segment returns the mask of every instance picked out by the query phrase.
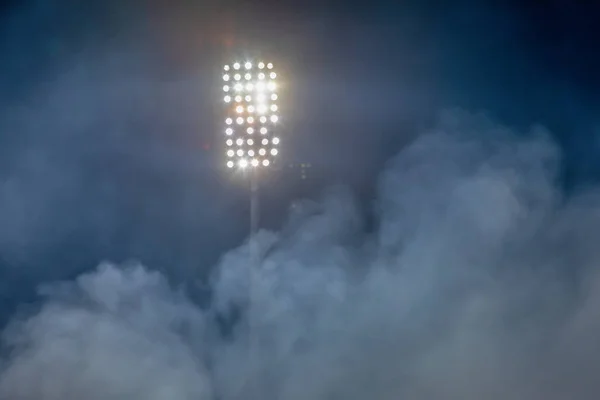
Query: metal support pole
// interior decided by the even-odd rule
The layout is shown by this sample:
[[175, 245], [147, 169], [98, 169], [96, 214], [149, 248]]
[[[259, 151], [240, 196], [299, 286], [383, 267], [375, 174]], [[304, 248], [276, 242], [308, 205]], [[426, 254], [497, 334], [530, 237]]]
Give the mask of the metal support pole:
[[259, 338], [257, 334], [257, 322], [259, 303], [257, 293], [257, 284], [260, 265], [260, 253], [257, 235], [260, 215], [259, 211], [259, 183], [258, 168], [253, 168], [250, 174], [250, 226], [249, 249], [249, 305], [248, 325], [249, 331], [249, 360], [251, 369], [249, 378], [250, 382], [249, 394], [251, 399], [258, 396], [260, 373], [258, 369], [259, 362], [258, 358], [259, 354]]

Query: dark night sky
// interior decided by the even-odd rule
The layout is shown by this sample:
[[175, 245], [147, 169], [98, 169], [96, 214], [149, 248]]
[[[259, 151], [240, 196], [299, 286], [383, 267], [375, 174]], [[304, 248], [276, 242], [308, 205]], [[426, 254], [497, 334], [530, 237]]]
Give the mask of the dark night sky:
[[[15, 196], [27, 216], [3, 222], [6, 231], [0, 239], [1, 272], [7, 285], [3, 295], [8, 308], [21, 298], [29, 298], [37, 282], [65, 278], [95, 266], [100, 259], [140, 258], [152, 268], [167, 269], [174, 279], [186, 279], [208, 269], [224, 250], [235, 246], [244, 237], [246, 206], [240, 184], [225, 179], [215, 152], [202, 150], [204, 143], [216, 147], [219, 111], [215, 102], [215, 80], [222, 62], [234, 53], [235, 46], [275, 58], [288, 79], [286, 105], [291, 111], [286, 123], [286, 162], [310, 161], [318, 178], [312, 185], [302, 186], [277, 174], [270, 178], [276, 185], [265, 194], [265, 226], [278, 227], [295, 196], [315, 196], [332, 183], [352, 185], [368, 205], [378, 174], [387, 160], [420, 130], [430, 126], [442, 110], [454, 107], [486, 112], [508, 125], [524, 129], [537, 123], [547, 127], [564, 147], [568, 184], [580, 184], [600, 177], [598, 116], [600, 101], [600, 58], [597, 53], [598, 7], [565, 1], [534, 2], [318, 1], [80, 1], [2, 1], [0, 21], [0, 177], [7, 182], [25, 182]], [[16, 214], [5, 204], [4, 219]], [[223, 45], [233, 38], [234, 48]]]

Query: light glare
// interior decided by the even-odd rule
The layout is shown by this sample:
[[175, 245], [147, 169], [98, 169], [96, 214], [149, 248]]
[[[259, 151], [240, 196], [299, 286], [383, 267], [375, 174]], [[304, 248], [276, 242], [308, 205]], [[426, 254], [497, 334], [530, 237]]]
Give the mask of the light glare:
[[255, 167], [259, 165], [259, 161], [256, 159], [252, 159], [251, 164], [254, 168]]
[[225, 81], [229, 81], [230, 77], [228, 74], [224, 74], [223, 76], [223, 80]]
[[241, 157], [244, 155], [244, 151], [242, 150], [238, 150], [237, 153], [238, 156]]
[[274, 145], [278, 145], [279, 143], [279, 139], [278, 137], [274, 137], [272, 140], [272, 142]]
[[250, 62], [246, 62], [245, 64], [245, 68], [247, 69], [251, 69], [252, 67], [252, 63]]
[[240, 68], [240, 64], [236, 62], [236, 64], [235, 62], [233, 66], [234, 68], [234, 69], [238, 70]]
[[248, 163], [246, 159], [241, 159], [239, 162], [239, 166], [242, 168], [246, 168], [248, 165]]
[[269, 163], [269, 160], [265, 159], [264, 161], [263, 159], [263, 166], [265, 166], [265, 167], [269, 165], [270, 161]]
[[276, 156], [278, 154], [278, 150], [274, 148], [270, 150], [270, 152], [272, 156]]
[[229, 168], [233, 168], [234, 166], [234, 162], [232, 161], [228, 161], [227, 163], [227, 167]]

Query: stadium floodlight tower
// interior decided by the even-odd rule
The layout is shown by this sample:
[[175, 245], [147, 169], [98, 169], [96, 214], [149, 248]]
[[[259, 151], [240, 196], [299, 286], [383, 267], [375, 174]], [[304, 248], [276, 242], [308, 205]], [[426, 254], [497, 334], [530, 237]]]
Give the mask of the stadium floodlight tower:
[[[249, 245], [250, 259], [249, 304], [255, 303], [258, 299], [256, 291], [257, 273], [260, 263], [260, 257], [256, 235], [259, 225], [259, 186], [261, 173], [272, 166], [279, 152], [280, 139], [277, 135], [277, 127], [280, 122], [277, 87], [277, 75], [273, 63], [260, 60], [242, 60], [223, 66], [223, 98], [226, 110], [224, 131], [226, 159], [226, 166], [230, 169], [242, 172], [250, 179], [250, 232]], [[257, 307], [250, 306], [248, 319], [249, 323], [249, 339], [250, 365], [255, 361], [258, 353], [258, 339], [256, 327], [257, 319]], [[258, 378], [248, 380], [250, 384]], [[257, 389], [246, 388], [251, 392]]]
[[270, 168], [279, 152], [280, 139], [277, 135], [276, 129], [279, 122], [279, 112], [277, 86], [277, 75], [272, 62], [254, 61], [236, 61], [224, 66], [223, 77], [224, 102], [226, 106], [225, 126], [226, 164], [227, 168], [247, 171], [250, 179], [250, 231], [252, 236], [257, 230], [259, 222], [259, 182], [260, 170]]

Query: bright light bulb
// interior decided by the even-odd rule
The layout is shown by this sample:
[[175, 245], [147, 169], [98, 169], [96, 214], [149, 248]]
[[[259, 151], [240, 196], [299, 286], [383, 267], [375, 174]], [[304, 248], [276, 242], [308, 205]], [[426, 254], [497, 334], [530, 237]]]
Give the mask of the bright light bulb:
[[272, 156], [276, 156], [278, 154], [278, 150], [274, 148], [270, 150], [270, 152]]
[[241, 75], [239, 74], [235, 74], [234, 77], [235, 80], [238, 81], [241, 79]]
[[247, 69], [251, 69], [252, 67], [252, 63], [250, 62], [246, 62], [245, 64], [245, 68]]
[[262, 145], [268, 145], [268, 139], [264, 138], [262, 141]]
[[230, 118], [227, 118], [225, 121], [227, 125], [231, 125], [233, 122], [234, 121]]
[[235, 154], [236, 153], [232, 150], [228, 150], [227, 152], [227, 156], [229, 157], [233, 157]]
[[244, 109], [242, 106], [237, 106], [236, 108], [236, 112], [241, 113], [243, 113]]
[[247, 73], [246, 75], [245, 73], [245, 79], [247, 80], [251, 80], [251, 74]]
[[250, 97], [252, 96], [248, 95], [245, 97], [245, 101], [248, 102], [250, 102], [252, 98]]
[[264, 167], [265, 165], [265, 167], [269, 165], [270, 161], [269, 163], [269, 160], [266, 159], [262, 161]]
[[239, 166], [242, 168], [246, 168], [248, 165], [248, 163], [246, 159], [241, 159], [239, 162]]
[[278, 99], [278, 95], [274, 93], [271, 95], [271, 100], [274, 101], [276, 101]]
[[233, 140], [229, 139], [226, 141], [227, 146], [232, 146], [233, 144]]
[[228, 92], [230, 89], [231, 88], [227, 85], [225, 85], [224, 84], [223, 89], [224, 92]]
[[273, 68], [273, 64], [272, 63], [268, 63], [267, 66], [268, 69], [272, 69]]
[[230, 77], [228, 74], [224, 74], [223, 76], [223, 80], [225, 81], [229, 81]]
[[242, 97], [239, 95], [235, 97], [235, 101], [238, 102], [238, 103], [242, 101]]
[[254, 142], [252, 139], [248, 139], [247, 142], [248, 145], [251, 146], [255, 143]]
[[238, 156], [241, 157], [244, 155], [244, 151], [242, 150], [238, 150], [237, 153]]
[[249, 156], [252, 157], [256, 154], [255, 153], [254, 150], [249, 150], [248, 153]]
[[225, 71], [229, 71], [230, 69], [229, 65], [225, 65], [224, 68]]
[[272, 110], [270, 111], [276, 112], [278, 109], [277, 105], [273, 104], [274, 105], [271, 105], [270, 109]]
[[267, 117], [265, 116], [261, 116], [260, 118], [260, 122], [264, 124], [265, 123], [267, 122]]
[[233, 133], [233, 129], [231, 128], [227, 128], [225, 131], [226, 135], [232, 135]]
[[272, 123], [274, 123], [278, 122], [278, 116], [276, 115], [272, 115], [270, 119]]
[[260, 80], [264, 80], [265, 78], [265, 74], [263, 73], [259, 73], [258, 75], [258, 79]]
[[272, 142], [274, 145], [278, 145], [280, 140], [279, 139], [278, 137], [274, 137], [272, 140]]
[[267, 129], [266, 127], [262, 127], [260, 130], [260, 133], [264, 135], [265, 134], [267, 134]]
[[275, 90], [276, 88], [276, 84], [272, 81], [267, 84], [267, 88], [271, 91]]
[[258, 67], [260, 69], [264, 69], [265, 65], [263, 62], [259, 62]]
[[252, 117], [248, 117], [247, 120], [248, 123], [253, 124], [254, 122], [254, 118]]
[[233, 168], [234, 166], [234, 162], [232, 161], [228, 161], [227, 163], [227, 167], [229, 168]]
[[231, 96], [225, 96], [224, 99], [225, 102], [228, 103], [231, 101]]
[[259, 161], [256, 159], [252, 159], [251, 164], [254, 168], [255, 167], [259, 165]]
[[233, 66], [235, 70], [238, 70], [240, 68], [240, 64], [236, 62]]
[[259, 149], [259, 153], [262, 157], [263, 156], [266, 154], [266, 150], [264, 148], [260, 148], [262, 149]]
[[253, 105], [249, 105], [251, 106], [248, 106], [248, 111], [249, 113], [253, 113], [255, 111], [255, 107]]
[[273, 79], [275, 79], [277, 75], [276, 74], [275, 72], [271, 72], [270, 74], [270, 78]]
[[239, 146], [242, 146], [243, 144], [243, 139], [239, 138], [236, 140], [236, 144]]
[[248, 127], [250, 128], [247, 128], [247, 132], [248, 134], [252, 134], [254, 133], [254, 129], [252, 127]]
[[243, 90], [243, 85], [239, 83], [237, 83], [234, 87], [235, 90], [238, 91], [238, 92]]
[[236, 121], [239, 125], [243, 124], [244, 120], [242, 117], [238, 117]]

